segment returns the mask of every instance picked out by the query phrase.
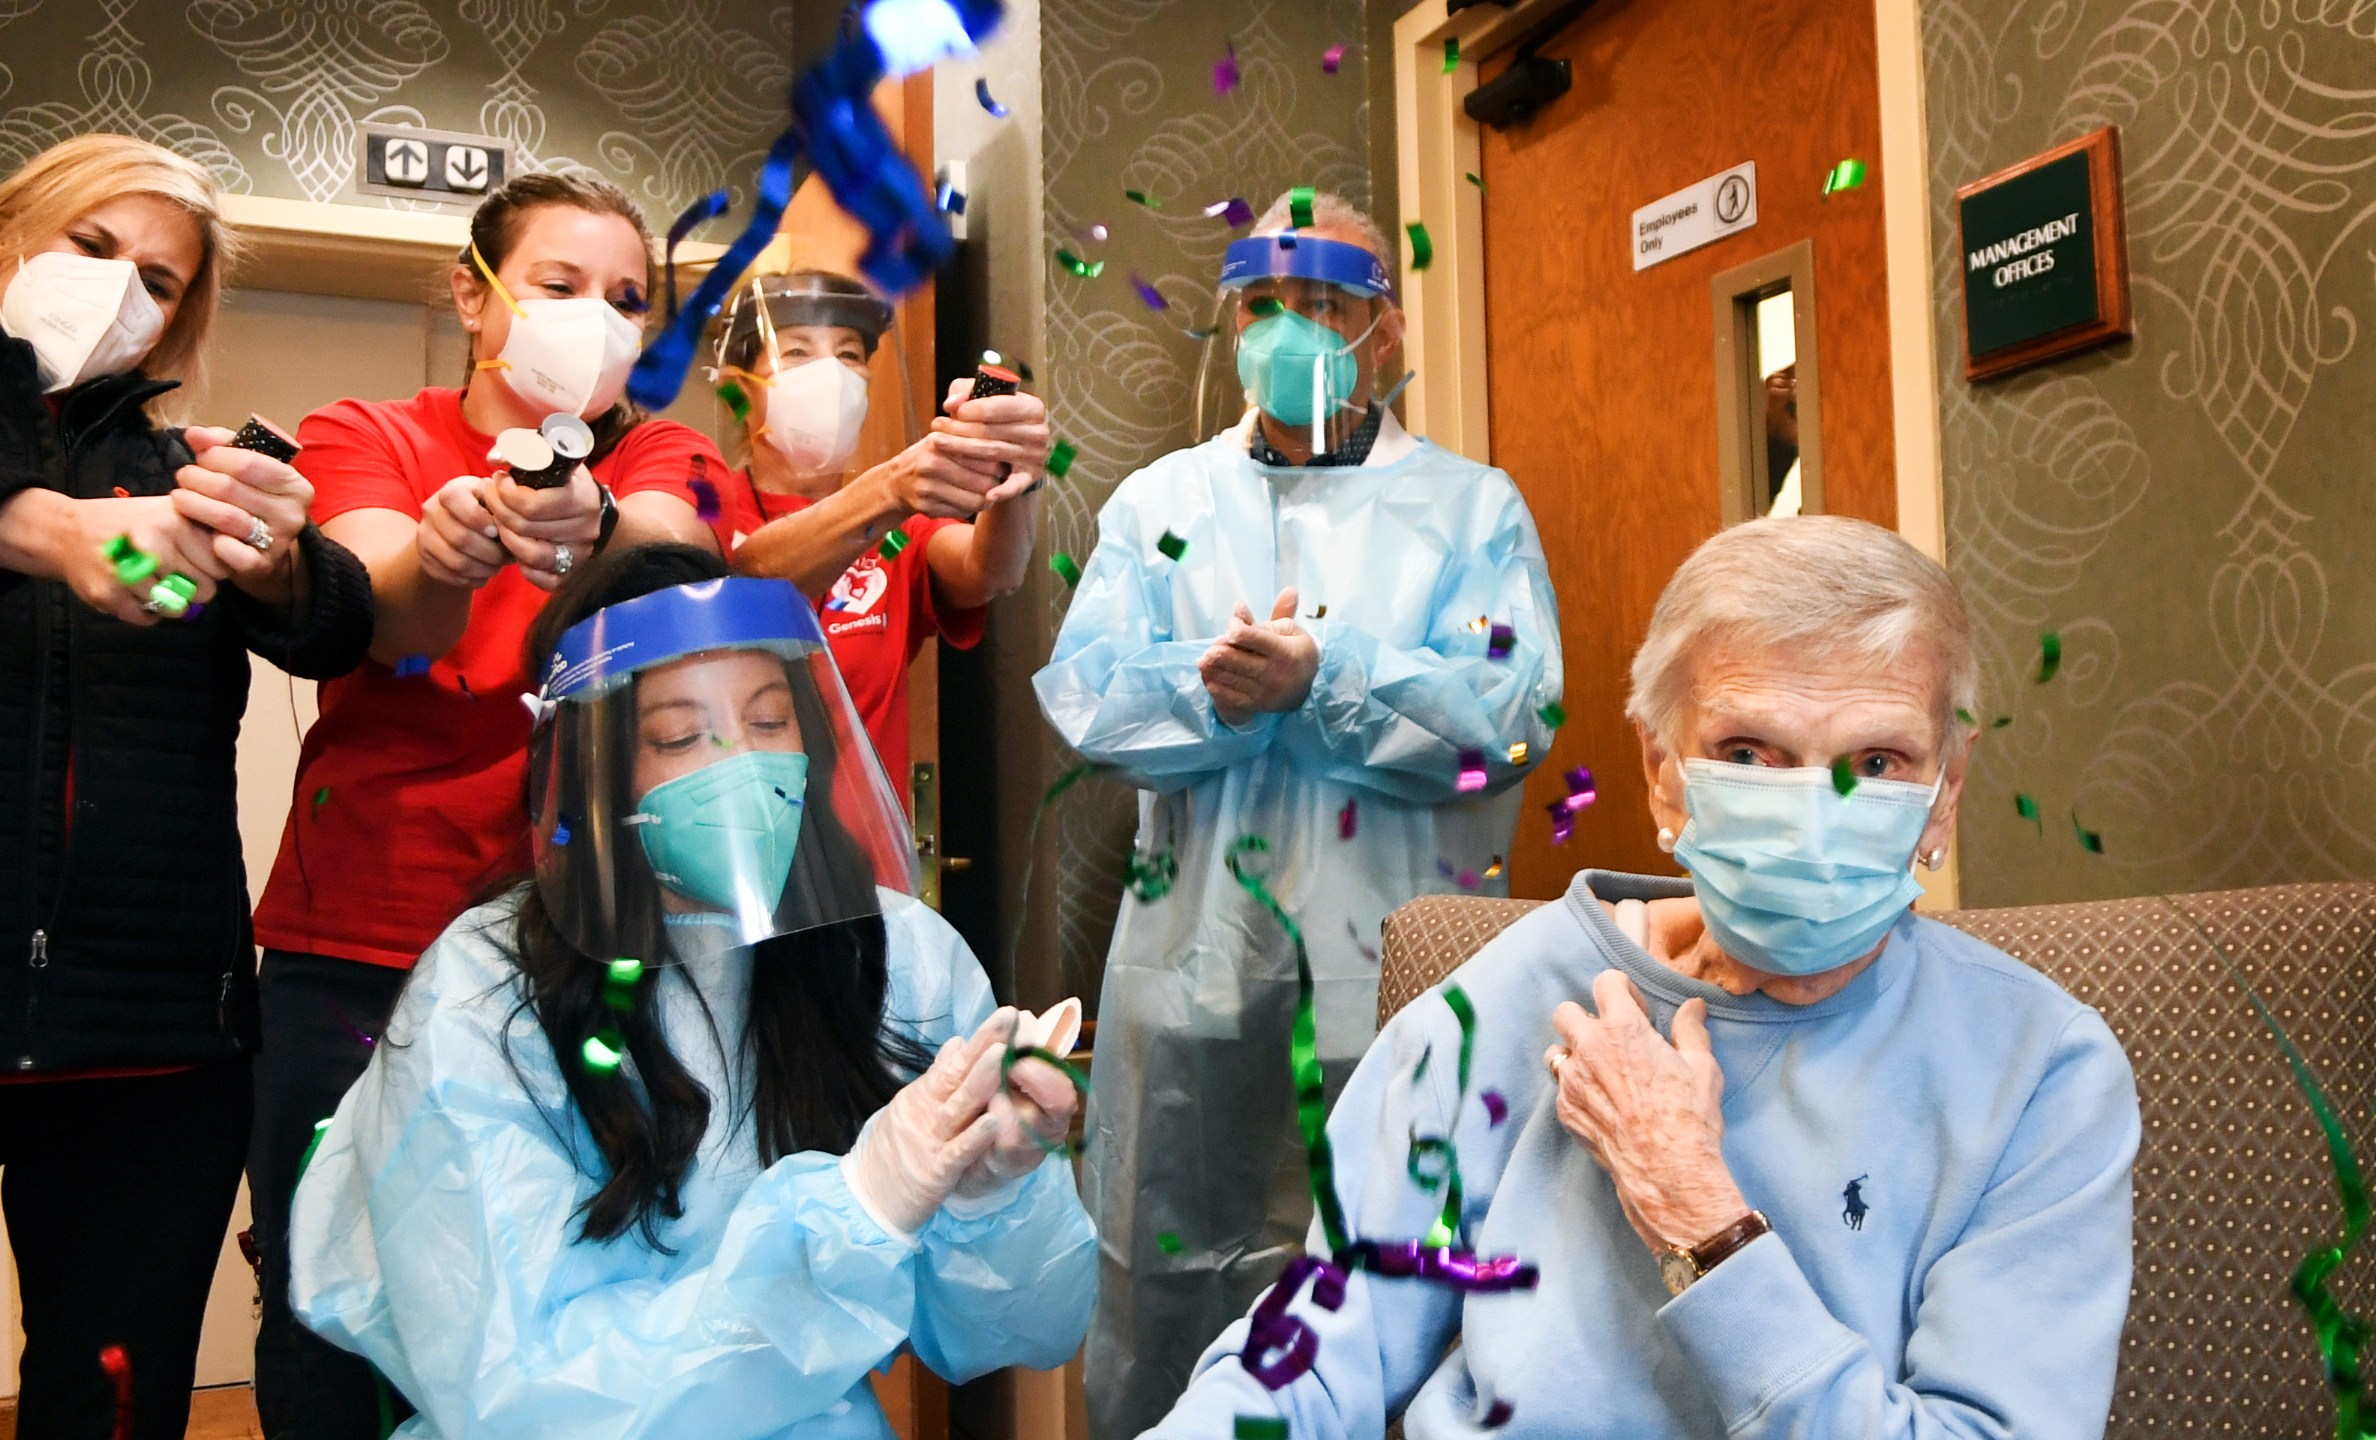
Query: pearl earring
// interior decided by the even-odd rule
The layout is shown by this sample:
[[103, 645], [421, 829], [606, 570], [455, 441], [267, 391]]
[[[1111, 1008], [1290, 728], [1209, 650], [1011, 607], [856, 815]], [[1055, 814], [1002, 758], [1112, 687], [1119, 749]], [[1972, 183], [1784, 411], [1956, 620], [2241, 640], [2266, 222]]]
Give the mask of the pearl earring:
[[1656, 839], [1658, 847], [1662, 852], [1671, 854], [1675, 849], [1677, 842], [1677, 836], [1675, 831], [1668, 827], [1662, 827], [1658, 830]]
[[1936, 847], [1921, 856], [1925, 869], [1935, 872], [1942, 868], [1944, 859], [1944, 847]]

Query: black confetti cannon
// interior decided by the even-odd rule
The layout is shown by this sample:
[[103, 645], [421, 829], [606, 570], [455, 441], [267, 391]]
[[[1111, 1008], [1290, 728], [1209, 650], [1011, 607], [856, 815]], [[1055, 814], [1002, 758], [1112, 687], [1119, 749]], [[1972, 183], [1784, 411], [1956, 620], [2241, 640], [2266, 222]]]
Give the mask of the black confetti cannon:
[[261, 454], [285, 464], [293, 462], [301, 447], [290, 435], [259, 415], [252, 414], [229, 443], [233, 447]]
[[548, 416], [538, 429], [508, 428], [497, 436], [489, 457], [505, 464], [515, 481], [528, 489], [552, 489], [566, 485], [574, 468], [590, 455], [594, 446], [593, 432], [580, 417], [563, 411]]

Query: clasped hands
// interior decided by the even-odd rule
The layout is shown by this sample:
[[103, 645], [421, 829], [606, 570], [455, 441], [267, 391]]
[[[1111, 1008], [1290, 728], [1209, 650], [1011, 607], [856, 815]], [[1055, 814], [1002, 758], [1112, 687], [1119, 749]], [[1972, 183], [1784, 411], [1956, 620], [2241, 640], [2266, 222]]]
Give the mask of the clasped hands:
[[1552, 1020], [1563, 1041], [1548, 1048], [1544, 1058], [1557, 1086], [1556, 1112], [1561, 1123], [1609, 1173], [1629, 1222], [1652, 1252], [1694, 1246], [1713, 1238], [1750, 1209], [1723, 1160], [1722, 1072], [1713, 1055], [1703, 1000], [1687, 1000], [1674, 1015], [1672, 1044], [1651, 1023], [1637, 989], [1624, 973], [1612, 969], [1598, 975], [1592, 988], [1597, 1017], [1572, 1000], [1558, 1006]]
[[921, 1229], [951, 1196], [978, 1198], [1030, 1173], [1066, 1139], [1079, 1098], [1070, 1081], [1057, 1068], [1034, 1056], [1006, 1066], [1008, 1047], [1030, 1048], [1045, 1026], [1029, 1012], [1002, 1006], [969, 1037], [950, 1037], [925, 1073], [901, 1089], [867, 1125], [850, 1152], [851, 1182], [872, 1213], [909, 1235]]
[[[74, 502], [79, 531], [63, 576], [78, 597], [95, 609], [137, 626], [158, 623], [161, 613], [143, 605], [155, 581], [178, 574], [192, 582], [194, 604], [211, 603], [222, 583], [232, 583], [261, 599], [278, 603], [288, 599], [294, 544], [308, 517], [314, 490], [301, 474], [283, 462], [229, 445], [233, 432], [219, 427], [190, 427], [183, 432], [194, 459], [176, 472], [177, 487], [166, 495], [111, 498]], [[123, 585], [103, 550], [119, 534], [158, 561], [155, 577], [136, 586]]]
[[1279, 593], [1267, 621], [1257, 623], [1245, 602], [1237, 604], [1229, 626], [1198, 661], [1199, 674], [1210, 696], [1217, 716], [1229, 726], [1244, 727], [1259, 713], [1292, 711], [1307, 698], [1318, 669], [1318, 643], [1297, 621], [1298, 592], [1292, 585]]
[[1030, 491], [1043, 472], [1052, 444], [1045, 406], [1039, 397], [1026, 393], [970, 398], [971, 379], [952, 380], [940, 414], [932, 419], [930, 431], [879, 469], [897, 500], [912, 513], [937, 518], [970, 520], [992, 506]]
[[522, 485], [508, 474], [457, 477], [440, 488], [424, 506], [416, 543], [422, 570], [434, 581], [471, 590], [487, 584], [507, 563], [517, 563], [528, 581], [546, 592], [556, 588], [567, 568], [560, 556], [567, 546], [571, 564], [590, 558], [600, 538], [601, 490], [586, 466], [574, 467], [567, 484], [543, 490]]

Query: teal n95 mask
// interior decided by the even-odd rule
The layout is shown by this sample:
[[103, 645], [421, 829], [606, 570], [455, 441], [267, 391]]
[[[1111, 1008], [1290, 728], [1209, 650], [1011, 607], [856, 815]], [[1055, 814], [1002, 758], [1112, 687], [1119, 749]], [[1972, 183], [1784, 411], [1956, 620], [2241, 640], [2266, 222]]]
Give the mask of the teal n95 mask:
[[1239, 337], [1236, 363], [1241, 384], [1260, 409], [1286, 425], [1299, 428], [1312, 425], [1316, 416], [1327, 416], [1347, 406], [1358, 382], [1358, 366], [1351, 344], [1333, 330], [1286, 308], [1253, 322]]
[[1316, 455], [1338, 452], [1363, 425], [1380, 392], [1368, 344], [1396, 311], [1393, 287], [1384, 260], [1362, 246], [1301, 230], [1236, 239], [1225, 249], [1210, 330], [1205, 331], [1195, 393], [1197, 437], [1210, 438], [1247, 421], [1249, 409], [1262, 413], [1273, 441], [1285, 444], [1281, 426]]
[[1872, 952], [1921, 890], [1912, 872], [1913, 858], [1945, 776], [1929, 784], [1864, 779], [1843, 797], [1829, 768], [1780, 769], [1691, 758], [1683, 762], [1688, 820], [1673, 853], [1693, 878], [1704, 921], [1717, 943], [1731, 958], [1768, 973], [1807, 977], [1837, 968]]
[[809, 768], [807, 755], [797, 752], [746, 751], [658, 785], [644, 795], [639, 812], [627, 818], [638, 830], [644, 853], [658, 882], [683, 896], [737, 916], [746, 930], [770, 925], [788, 880], [800, 834]]

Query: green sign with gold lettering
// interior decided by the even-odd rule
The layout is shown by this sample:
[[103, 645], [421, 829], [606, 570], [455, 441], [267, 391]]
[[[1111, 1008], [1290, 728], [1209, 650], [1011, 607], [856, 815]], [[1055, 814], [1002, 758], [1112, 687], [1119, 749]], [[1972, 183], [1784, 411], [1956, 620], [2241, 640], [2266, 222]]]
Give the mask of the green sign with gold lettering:
[[2022, 342], [2100, 319], [2088, 155], [2082, 150], [1967, 194], [1960, 203], [1968, 352], [1975, 360]]

